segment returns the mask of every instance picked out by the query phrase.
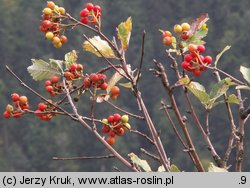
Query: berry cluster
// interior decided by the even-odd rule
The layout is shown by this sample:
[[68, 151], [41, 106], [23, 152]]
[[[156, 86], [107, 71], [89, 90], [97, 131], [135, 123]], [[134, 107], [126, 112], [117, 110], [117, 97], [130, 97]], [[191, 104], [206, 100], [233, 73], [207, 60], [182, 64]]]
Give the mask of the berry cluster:
[[66, 80], [70, 81], [82, 77], [83, 65], [79, 64], [74, 64], [76, 63], [72, 64], [71, 64], [69, 68], [70, 69], [64, 72], [64, 77], [65, 75]]
[[124, 135], [125, 131], [125, 130], [129, 130], [131, 129], [131, 125], [128, 123], [129, 119], [128, 115], [124, 115], [122, 116], [118, 114], [115, 114], [110, 116], [106, 119], [102, 119], [103, 126], [102, 128], [102, 132], [108, 134], [108, 136], [106, 139], [107, 143], [111, 145], [113, 145], [115, 142], [115, 136], [120, 136]]
[[47, 7], [43, 9], [43, 16], [42, 14], [43, 20], [41, 21], [40, 30], [40, 31], [45, 33], [45, 35], [46, 39], [51, 40], [53, 44], [56, 48], [60, 48], [62, 45], [66, 43], [68, 39], [67, 38], [65, 35], [61, 34], [62, 29], [60, 28], [61, 20], [60, 16], [65, 14], [65, 9], [62, 7], [58, 7], [54, 2], [50, 1], [47, 2]]
[[45, 83], [45, 87], [47, 92], [52, 96], [58, 95], [57, 94], [62, 92], [63, 88], [62, 84], [60, 83], [58, 83], [60, 78], [57, 76], [52, 76], [50, 80], [46, 80]]
[[[54, 115], [54, 114], [51, 113], [52, 109], [53, 111], [53, 106], [51, 106], [48, 104], [43, 103], [39, 103], [38, 105], [38, 109], [35, 111], [35, 115], [41, 119], [42, 120], [46, 121], [51, 120]], [[51, 103], [53, 102], [51, 101], [50, 101]]]
[[14, 92], [11, 96], [12, 100], [14, 104], [14, 106], [10, 104], [9, 103], [6, 107], [6, 111], [3, 114], [4, 117], [6, 118], [15, 117], [13, 118], [18, 118], [22, 116], [25, 112], [25, 111], [29, 109], [29, 107], [28, 100], [26, 96], [19, 96], [19, 94], [15, 93]]
[[188, 32], [190, 29], [190, 25], [187, 23], [185, 22], [181, 24], [182, 25], [176, 24], [174, 27], [174, 32], [181, 35], [179, 36], [184, 40], [185, 40], [189, 39], [190, 35], [189, 37]]
[[98, 24], [101, 16], [101, 7], [99, 5], [95, 5], [95, 6], [91, 3], [87, 3], [84, 9], [82, 11], [81, 9], [80, 15], [81, 19], [81, 23], [86, 24], [90, 23], [89, 22], [93, 24]]
[[107, 77], [106, 79], [106, 75], [102, 74], [96, 74], [95, 73], [91, 74], [91, 75], [84, 78], [84, 89], [89, 89], [90, 87], [97, 88], [102, 90], [106, 90], [108, 86], [107, 82], [106, 84]]
[[189, 53], [184, 56], [184, 60], [181, 65], [183, 69], [187, 70], [187, 71], [191, 72], [196, 76], [200, 76], [202, 72], [203, 71], [207, 68], [205, 67], [212, 63], [212, 57], [210, 56], [205, 56], [205, 57], [202, 55], [205, 51], [206, 50], [204, 45], [198, 45], [198, 46], [191, 44], [190, 43], [188, 47]]

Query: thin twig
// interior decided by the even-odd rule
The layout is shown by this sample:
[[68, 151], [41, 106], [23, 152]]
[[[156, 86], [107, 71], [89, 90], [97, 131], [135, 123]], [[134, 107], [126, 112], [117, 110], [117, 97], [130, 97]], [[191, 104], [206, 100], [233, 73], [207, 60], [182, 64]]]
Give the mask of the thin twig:
[[91, 156], [75, 157], [53, 157], [53, 160], [87, 160], [85, 159], [89, 160], [96, 159], [94, 160], [99, 159], [109, 159], [114, 158], [116, 157], [112, 154], [104, 156]]
[[152, 145], [155, 145], [154, 141], [150, 138], [148, 138], [150, 137], [145, 134], [137, 130], [130, 130], [131, 133], [134, 133], [139, 135], [143, 137], [149, 141]]
[[125, 110], [120, 108], [109, 101], [104, 99], [104, 101], [117, 110], [126, 114], [137, 119], [144, 120], [145, 118], [141, 116], [137, 115], [136, 115]]
[[165, 101], [161, 101], [162, 108], [164, 111], [170, 123], [170, 124], [172, 127], [177, 137], [180, 141], [185, 149], [188, 149], [188, 147], [182, 138], [173, 121], [170, 115], [168, 108], [167, 108], [165, 103], [163, 102]]
[[150, 157], [158, 162], [161, 162], [160, 158], [151, 153], [147, 151], [143, 148], [140, 148], [141, 152]]
[[144, 56], [145, 41], [146, 32], [144, 29], [142, 37], [141, 52], [141, 56], [138, 72], [138, 76], [135, 83], [136, 83], [137, 86], [139, 79], [141, 75], [142, 67]]

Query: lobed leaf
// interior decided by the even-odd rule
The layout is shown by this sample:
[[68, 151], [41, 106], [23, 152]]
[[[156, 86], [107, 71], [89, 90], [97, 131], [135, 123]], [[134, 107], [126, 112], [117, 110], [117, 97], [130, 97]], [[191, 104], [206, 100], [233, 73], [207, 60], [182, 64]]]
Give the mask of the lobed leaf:
[[130, 38], [132, 29], [132, 20], [130, 16], [125, 22], [120, 23], [117, 29], [118, 35], [119, 40], [120, 39], [122, 48], [125, 52], [128, 49], [129, 43]]
[[83, 49], [92, 53], [99, 57], [105, 56], [103, 57], [107, 58], [116, 58], [115, 54], [109, 45], [107, 41], [103, 40], [98, 36], [94, 36], [93, 38], [89, 39], [89, 41], [85, 41], [83, 44]]
[[239, 104], [240, 101], [239, 100], [237, 96], [233, 94], [232, 94], [228, 96], [226, 100], [227, 103]]
[[56, 60], [50, 59], [50, 61], [49, 63], [43, 60], [39, 59], [32, 59], [32, 65], [27, 68], [28, 71], [34, 80], [39, 81], [37, 80], [42, 80], [49, 79], [53, 76], [55, 75], [59, 75], [61, 74], [60, 70], [62, 65], [62, 61], [58, 60]]
[[141, 167], [144, 171], [149, 172], [153, 171], [151, 169], [151, 168], [146, 160], [143, 160], [139, 158], [136, 154], [132, 153], [128, 154], [128, 157], [129, 155], [131, 161], [135, 164]]

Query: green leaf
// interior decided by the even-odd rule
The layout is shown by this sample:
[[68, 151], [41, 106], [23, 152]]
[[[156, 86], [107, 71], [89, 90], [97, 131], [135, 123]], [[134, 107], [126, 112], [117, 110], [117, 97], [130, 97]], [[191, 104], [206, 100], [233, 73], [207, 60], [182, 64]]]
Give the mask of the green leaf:
[[170, 172], [181, 172], [177, 166], [173, 164], [170, 166]]
[[199, 99], [201, 103], [205, 106], [209, 103], [210, 99], [209, 95], [205, 92], [201, 90], [197, 89], [187, 86], [188, 89]]
[[233, 85], [235, 83], [231, 82], [231, 79], [227, 78], [226, 78], [222, 80], [217, 83], [213, 86], [211, 91], [209, 95], [211, 99], [215, 99], [215, 100], [221, 96], [226, 93], [229, 88], [229, 86]]
[[250, 87], [243, 85], [238, 85], [240, 86], [236, 86], [236, 89], [242, 90], [241, 89], [245, 90], [249, 90], [250, 92]]
[[94, 36], [93, 38], [89, 39], [89, 41], [85, 41], [83, 44], [83, 49], [92, 53], [99, 57], [101, 57], [103, 56], [107, 58], [116, 58], [116, 57], [113, 51], [109, 45], [107, 41], [103, 40], [98, 36]]
[[245, 80], [250, 84], [250, 68], [249, 68], [242, 66], [240, 68], [240, 72], [241, 72]]
[[209, 166], [208, 167], [208, 172], [227, 172], [229, 171], [225, 168], [221, 168], [216, 166], [211, 162]]
[[47, 62], [43, 60], [39, 59], [32, 59], [32, 65], [27, 68], [28, 72], [29, 72], [33, 79], [37, 81], [40, 80], [50, 79], [52, 76], [57, 75], [61, 75], [60, 68], [61, 70], [62, 61], [50, 59], [50, 63]]
[[65, 62], [64, 62], [67, 69], [69, 68], [71, 64], [76, 64], [77, 63], [78, 55], [77, 57], [77, 52], [75, 50], [71, 50], [73, 51], [67, 53], [66, 55], [65, 53]]
[[125, 52], [128, 48], [130, 38], [132, 29], [132, 20], [130, 16], [125, 22], [120, 23], [117, 29], [118, 35], [119, 40], [120, 38], [122, 48]]
[[139, 158], [136, 154], [132, 153], [128, 154], [128, 155], [133, 163], [137, 165], [143, 169], [143, 170], [147, 172], [151, 172], [152, 171], [151, 168], [146, 160], [143, 160]]
[[222, 55], [231, 48], [231, 46], [227, 46], [216, 56], [215, 63], [215, 67], [217, 67], [218, 62]]
[[232, 94], [228, 96], [226, 100], [227, 104], [228, 103], [240, 104], [238, 103], [240, 102], [236, 95]]

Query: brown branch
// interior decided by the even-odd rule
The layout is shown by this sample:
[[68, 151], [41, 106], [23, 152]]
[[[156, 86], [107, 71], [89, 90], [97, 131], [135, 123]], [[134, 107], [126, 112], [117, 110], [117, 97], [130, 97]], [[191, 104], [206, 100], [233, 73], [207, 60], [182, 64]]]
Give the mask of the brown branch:
[[112, 154], [104, 156], [91, 156], [75, 157], [54, 157], [51, 159], [56, 160], [87, 160], [85, 159], [89, 160], [96, 159], [94, 160], [99, 159], [109, 159], [114, 158], [116, 157]]
[[196, 167], [198, 171], [205, 171], [202, 164], [200, 159], [195, 149], [195, 147], [192, 140], [188, 130], [187, 127], [186, 123], [183, 119], [179, 110], [178, 106], [177, 106], [175, 98], [171, 89], [165, 69], [162, 64], [154, 60], [156, 67], [153, 71], [153, 72], [156, 76], [160, 78], [163, 85], [166, 90], [170, 100], [171, 104], [171, 105], [176, 116], [178, 121], [186, 140], [188, 145], [188, 149], [192, 157], [191, 160], [194, 159], [194, 164]]
[[243, 163], [244, 151], [244, 141], [245, 123], [246, 122], [245, 120], [241, 114], [241, 112], [244, 112], [245, 108], [244, 109], [244, 104], [241, 95], [241, 91], [239, 90], [237, 90], [237, 94], [239, 101], [239, 126], [236, 134], [239, 138], [240, 139], [236, 141], [236, 149], [237, 147], [236, 156], [236, 166], [235, 168], [236, 172], [241, 172], [242, 170]]

